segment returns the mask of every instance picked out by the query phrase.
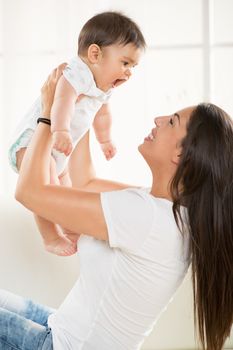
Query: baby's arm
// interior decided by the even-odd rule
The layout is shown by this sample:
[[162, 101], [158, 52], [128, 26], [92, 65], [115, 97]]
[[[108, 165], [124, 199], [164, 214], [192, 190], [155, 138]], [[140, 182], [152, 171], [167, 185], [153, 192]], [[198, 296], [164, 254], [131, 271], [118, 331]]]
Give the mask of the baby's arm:
[[72, 149], [72, 141], [70, 133], [70, 123], [71, 117], [74, 112], [74, 107], [78, 96], [75, 90], [65, 78], [62, 75], [59, 80], [56, 88], [54, 100], [51, 111], [51, 131], [53, 134], [54, 145], [53, 147], [57, 150], [63, 153], [67, 156], [71, 153]]
[[111, 131], [112, 119], [110, 111], [108, 104], [103, 104], [99, 111], [97, 113], [94, 120], [93, 125], [96, 137], [101, 146], [101, 148], [107, 160], [110, 160], [116, 153], [116, 149], [111, 139]]

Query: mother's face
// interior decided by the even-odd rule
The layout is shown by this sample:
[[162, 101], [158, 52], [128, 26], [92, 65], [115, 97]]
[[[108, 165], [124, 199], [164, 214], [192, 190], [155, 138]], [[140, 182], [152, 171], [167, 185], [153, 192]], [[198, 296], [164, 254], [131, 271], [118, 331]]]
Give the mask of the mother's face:
[[167, 116], [156, 117], [154, 120], [155, 126], [151, 131], [151, 133], [145, 138], [143, 144], [139, 145], [139, 150], [142, 155], [147, 162], [153, 172], [153, 170], [163, 169], [167, 170], [176, 168], [179, 161], [179, 156], [181, 152], [181, 140], [185, 137], [186, 133], [186, 128], [191, 112], [196, 108], [192, 106], [181, 110], [171, 115]]

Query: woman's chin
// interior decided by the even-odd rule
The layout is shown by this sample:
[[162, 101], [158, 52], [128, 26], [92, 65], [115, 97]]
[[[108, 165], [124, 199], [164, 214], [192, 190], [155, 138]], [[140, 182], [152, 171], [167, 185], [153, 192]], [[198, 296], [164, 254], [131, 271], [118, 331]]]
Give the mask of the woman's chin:
[[139, 145], [138, 148], [139, 153], [140, 153], [145, 160], [146, 160], [146, 153], [144, 147], [144, 143], [143, 143]]
[[139, 152], [142, 154], [144, 153], [144, 149], [146, 146], [147, 141], [145, 140], [144, 139], [143, 143], [141, 143], [138, 147]]
[[141, 143], [138, 147], [138, 151], [142, 154], [143, 143], [142, 145]]

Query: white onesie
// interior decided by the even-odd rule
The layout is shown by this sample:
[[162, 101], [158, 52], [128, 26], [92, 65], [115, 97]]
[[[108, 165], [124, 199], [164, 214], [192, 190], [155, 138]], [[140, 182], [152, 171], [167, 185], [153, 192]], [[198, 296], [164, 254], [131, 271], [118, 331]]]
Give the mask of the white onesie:
[[[92, 72], [89, 68], [79, 57], [72, 58], [63, 72], [64, 76], [76, 91], [77, 96], [81, 94], [85, 95], [75, 106], [75, 110], [74, 114], [71, 118], [70, 132], [74, 147], [87, 131], [88, 131], [92, 124], [95, 116], [97, 112], [103, 104], [107, 103], [111, 95], [112, 89], [105, 93], [96, 86]], [[42, 116], [41, 99], [40, 96], [34, 103], [25, 116], [23, 117], [15, 131], [13, 141], [10, 146], [9, 153], [10, 164], [17, 173], [16, 162], [16, 152], [23, 147], [27, 147], [30, 141], [37, 124], [37, 119]], [[64, 169], [69, 158], [63, 154], [53, 149], [52, 154], [56, 161], [57, 171], [58, 175], [60, 175]]]

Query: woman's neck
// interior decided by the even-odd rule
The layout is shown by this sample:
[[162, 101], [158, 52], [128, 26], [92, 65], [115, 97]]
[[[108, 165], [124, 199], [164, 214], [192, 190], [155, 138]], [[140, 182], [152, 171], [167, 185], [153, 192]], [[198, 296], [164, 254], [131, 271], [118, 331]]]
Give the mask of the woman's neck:
[[166, 199], [170, 201], [172, 201], [172, 198], [170, 190], [170, 176], [168, 180], [166, 177], [167, 176], [161, 176], [155, 175], [157, 176], [153, 176], [153, 180], [151, 190], [150, 192], [153, 196]]

